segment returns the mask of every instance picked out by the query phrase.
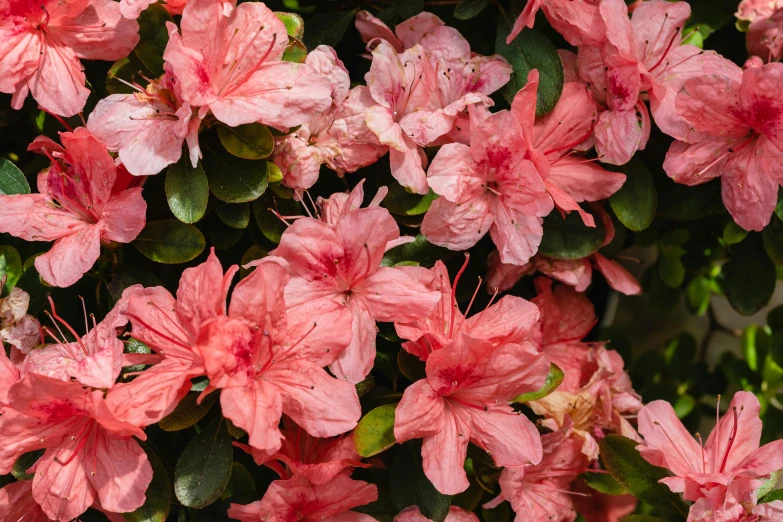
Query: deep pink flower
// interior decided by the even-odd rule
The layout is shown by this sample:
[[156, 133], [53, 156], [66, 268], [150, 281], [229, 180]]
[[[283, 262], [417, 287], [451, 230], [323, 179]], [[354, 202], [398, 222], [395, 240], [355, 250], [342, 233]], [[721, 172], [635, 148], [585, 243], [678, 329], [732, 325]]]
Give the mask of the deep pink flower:
[[309, 65], [280, 60], [289, 41], [284, 24], [261, 2], [244, 3], [230, 10], [230, 4], [214, 0], [191, 0], [182, 13], [181, 34], [175, 25], [168, 23], [170, 38], [163, 56], [179, 83], [182, 99], [194, 107], [199, 107], [199, 116], [203, 118], [209, 110], [220, 122], [230, 126], [258, 122], [274, 127], [284, 129], [305, 123], [316, 113], [327, 110], [331, 103], [329, 82]]
[[469, 146], [458, 143], [443, 145], [434, 159], [428, 173], [428, 184], [440, 197], [434, 201], [424, 218], [421, 230], [430, 242], [454, 250], [462, 250], [472, 247], [488, 230], [499, 251], [501, 262], [524, 265], [536, 252], [543, 235], [542, 218], [552, 210], [554, 204], [548, 194], [541, 174], [530, 156], [530, 143], [519, 123], [509, 111], [502, 111], [493, 114], [471, 130], [472, 134]]
[[0, 232], [5, 232], [28, 241], [55, 241], [52, 250], [35, 258], [35, 267], [46, 282], [54, 286], [68, 287], [79, 280], [93, 265], [100, 255], [100, 244], [113, 242], [128, 243], [134, 240], [146, 223], [146, 204], [138, 187], [127, 189], [117, 167], [103, 144], [83, 128], [60, 134], [63, 147], [44, 137], [38, 137], [27, 149], [44, 154], [51, 159], [52, 165], [38, 176], [38, 194], [20, 195], [0, 195]]
[[525, 27], [532, 28], [534, 24], [536, 15], [539, 9], [543, 10], [549, 22], [570, 44], [575, 46], [588, 45], [600, 45], [606, 40], [606, 28], [604, 20], [601, 16], [599, 10], [600, 0], [527, 0], [527, 4], [516, 20], [512, 30], [506, 41], [509, 45]]
[[152, 471], [145, 452], [132, 437], [146, 438], [140, 427], [112, 413], [103, 398], [103, 392], [86, 390], [76, 383], [60, 381], [30, 373], [10, 389], [8, 396], [9, 406], [0, 417], [0, 430], [4, 436], [4, 443], [0, 451], [0, 474], [9, 473], [15, 461], [24, 453], [39, 449], [47, 450], [35, 466], [35, 476], [32, 482], [32, 496], [49, 518], [65, 522], [80, 516], [96, 499], [105, 510], [120, 513], [134, 510], [143, 504], [146, 490], [152, 478]]
[[360, 185], [351, 195], [337, 194], [322, 204], [321, 220], [307, 217], [298, 219], [283, 234], [278, 248], [273, 251], [273, 255], [282, 257], [290, 266], [291, 280], [285, 289], [285, 301], [289, 309], [310, 308], [311, 319], [321, 323], [318, 310], [321, 305], [327, 311], [338, 305], [350, 311], [352, 318], [350, 346], [329, 366], [335, 376], [356, 383], [364, 379], [371, 369], [375, 358], [376, 321], [412, 321], [429, 312], [438, 301], [439, 294], [414, 281], [401, 269], [379, 266], [385, 251], [400, 242], [399, 228], [387, 210], [378, 206], [376, 197], [369, 208], [358, 208], [363, 193]]
[[722, 175], [722, 193], [723, 201], [736, 223], [747, 230], [761, 231], [769, 222], [777, 201], [778, 187], [783, 171], [783, 105], [775, 92], [783, 82], [783, 64], [774, 63], [742, 71], [736, 65], [730, 74], [705, 76], [688, 81], [677, 96], [677, 112], [701, 133], [701, 138], [690, 143], [674, 142], [670, 148], [663, 166], [668, 175], [680, 184], [697, 185]]
[[[450, 506], [448, 513], [443, 522], [480, 522], [475, 513], [466, 511], [458, 506]], [[427, 522], [431, 520], [422, 514], [418, 506], [411, 506], [406, 508], [394, 517], [394, 522]]]
[[549, 360], [528, 342], [496, 345], [461, 333], [450, 343], [429, 355], [426, 364], [427, 377], [416, 382], [406, 389], [396, 411], [394, 431], [398, 443], [421, 437], [424, 473], [440, 493], [456, 494], [467, 489], [469, 483], [463, 467], [469, 441], [487, 451], [498, 466], [519, 466], [541, 462], [542, 454], [539, 433], [531, 421], [511, 408], [509, 402], [520, 394], [540, 389], [549, 371]]
[[351, 511], [352, 508], [368, 504], [378, 499], [377, 486], [365, 482], [351, 479], [347, 474], [339, 474], [327, 483], [319, 485], [312, 484], [303, 476], [297, 475], [288, 480], [279, 480], [272, 482], [262, 499], [247, 505], [231, 504], [228, 513], [229, 517], [245, 522], [320, 522], [324, 521], [343, 522], [373, 522], [375, 519], [369, 515]]
[[0, 92], [13, 93], [12, 107], [20, 110], [29, 91], [44, 109], [63, 116], [73, 116], [83, 109], [90, 91], [85, 85], [85, 74], [79, 59], [119, 60], [127, 56], [139, 41], [138, 24], [121, 16], [119, 5], [111, 0], [75, 0], [66, 3], [58, 0], [3, 0], [0, 4], [0, 69], [4, 71], [0, 78]]

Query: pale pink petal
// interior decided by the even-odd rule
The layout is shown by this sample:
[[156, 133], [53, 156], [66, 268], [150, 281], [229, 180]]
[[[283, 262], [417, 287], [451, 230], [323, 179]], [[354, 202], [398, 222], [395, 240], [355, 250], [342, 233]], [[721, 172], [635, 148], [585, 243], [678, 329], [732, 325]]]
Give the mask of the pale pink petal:
[[[176, 78], [180, 87], [182, 98], [193, 106], [205, 106], [217, 100], [217, 94], [212, 84], [207, 59], [202, 53], [187, 46], [183, 40], [174, 24], [167, 22], [167, 26], [169, 33], [169, 41], [164, 52], [163, 57], [169, 70]], [[206, 42], [210, 42], [214, 45], [214, 37], [210, 40], [205, 39]], [[188, 7], [193, 7], [196, 3], [190, 3]], [[215, 8], [219, 6], [218, 2], [214, 2]], [[183, 25], [187, 18], [183, 15]], [[224, 16], [220, 14], [216, 16]]]
[[424, 168], [426, 159], [423, 151], [409, 139], [405, 137], [404, 142], [404, 146], [402, 151], [392, 148], [389, 150], [390, 164], [392, 174], [397, 181], [404, 187], [418, 194], [426, 194], [428, 190], [427, 180]]
[[678, 141], [674, 141], [670, 146], [663, 164], [664, 171], [678, 183], [689, 185], [695, 185], [703, 183], [722, 175], [729, 151], [734, 143], [731, 139], [725, 139], [721, 137], [707, 137], [693, 144]]
[[361, 37], [363, 42], [368, 43], [376, 39], [384, 40], [390, 44], [398, 53], [403, 51], [402, 45], [388, 26], [380, 20], [367, 11], [363, 10], [358, 12], [356, 16], [355, 25]]
[[426, 12], [422, 12], [397, 25], [395, 29], [396, 34], [403, 46], [407, 49], [421, 42], [423, 38], [437, 28], [445, 25], [441, 19], [432, 13]]
[[441, 296], [436, 292], [428, 291], [424, 286], [414, 281], [402, 271], [389, 267], [381, 267], [376, 272], [354, 287], [354, 292], [364, 300], [365, 304], [375, 320], [387, 322], [398, 321], [411, 321], [415, 320], [431, 311], [439, 300]]
[[540, 436], [534, 424], [525, 416], [518, 412], [514, 412], [511, 407], [506, 405], [494, 407], [487, 411], [483, 411], [458, 404], [453, 404], [455, 414], [465, 421], [470, 423], [470, 434], [471, 440], [476, 441], [479, 447], [490, 453], [497, 466], [519, 466], [529, 464], [536, 464], [541, 461], [542, 453]]
[[350, 76], [342, 61], [338, 57], [336, 51], [331, 47], [324, 45], [320, 45], [307, 54], [306, 63], [328, 80], [331, 88], [332, 105], [339, 105], [348, 95], [350, 88]]
[[396, 409], [394, 425], [394, 432], [396, 440], [401, 443], [414, 438], [421, 438], [435, 435], [443, 430], [446, 420], [446, 403], [432, 388], [426, 380], [422, 379], [414, 383], [406, 389]]
[[[525, 132], [530, 132], [535, 123], [537, 94], [539, 83], [539, 74], [537, 69], [533, 69], [528, 73], [526, 85], [515, 95], [511, 105], [511, 113], [517, 121], [522, 127]], [[535, 148], [541, 148], [539, 145]]]
[[482, 186], [486, 181], [486, 176], [478, 167], [471, 154], [470, 148], [465, 145], [456, 143], [443, 145], [429, 167], [427, 180], [429, 185], [436, 193], [452, 202], [461, 203], [470, 199], [478, 192], [484, 190]]
[[608, 259], [596, 252], [594, 256], [598, 268], [604, 276], [607, 282], [611, 288], [626, 295], [636, 295], [641, 293], [641, 287], [636, 278], [616, 261]]
[[516, 296], [505, 296], [494, 305], [468, 318], [463, 327], [463, 331], [471, 336], [489, 341], [498, 345], [508, 343], [518, 343], [526, 339], [531, 329], [539, 320], [539, 310], [534, 304]]
[[57, 457], [63, 449], [59, 447], [48, 448], [37, 464], [32, 490], [34, 498], [46, 515], [55, 520], [68, 521], [81, 515], [95, 500], [96, 492], [89, 482], [87, 464], [83, 455], [79, 458], [75, 458], [66, 464], [62, 464]]
[[538, 250], [543, 234], [542, 219], [537, 217], [524, 214], [514, 209], [505, 207], [502, 203], [493, 201], [491, 212], [494, 220], [490, 229], [490, 234], [498, 250], [501, 262], [510, 264], [525, 265]]
[[546, 0], [528, 0], [523, 10], [515, 21], [514, 25], [511, 32], [506, 39], [506, 43], [509, 44], [519, 35], [525, 27], [533, 28], [536, 14], [543, 4], [545, 4]]
[[46, 194], [28, 194], [26, 195], [0, 195], [0, 232], [5, 232], [28, 241], [52, 241], [76, 233], [81, 229], [86, 227], [86, 223], [73, 213], [54, 204]]
[[99, 226], [92, 225], [83, 227], [74, 233], [56, 240], [51, 250], [35, 258], [35, 266], [40, 275], [45, 281], [54, 286], [67, 287], [77, 282], [94, 264], [100, 254], [100, 230]]
[[0, 76], [0, 92], [13, 94], [19, 92], [22, 103], [27, 94], [26, 87], [27, 79], [33, 74], [39, 65], [41, 58], [40, 54], [43, 44], [43, 39], [38, 31], [18, 31], [12, 23], [0, 28], [0, 70], [4, 70], [4, 74]]
[[112, 0], [91, 0], [86, 8], [74, 19], [67, 23], [48, 28], [60, 46], [71, 48], [78, 57], [83, 59], [115, 61], [127, 57], [139, 41], [139, 26], [136, 21], [123, 17], [120, 6]]
[[780, 171], [779, 155], [769, 154], [760, 140], [756, 146], [749, 146], [731, 155], [724, 167], [721, 183], [723, 202], [729, 212], [739, 226], [747, 230], [761, 231], [769, 222], [777, 202], [778, 182], [767, 175], [768, 170]]
[[670, 3], [656, 2], [638, 4], [634, 9], [631, 21], [634, 37], [637, 44], [649, 41], [649, 45], [644, 47], [644, 63], [647, 68], [654, 70], [654, 66], [664, 58], [671, 61], [670, 48], [670, 42], [674, 41], [674, 46], [679, 45], [685, 23], [691, 15], [690, 5], [686, 2], [674, 2]]
[[276, 386], [256, 378], [251, 385], [233, 388], [227, 388], [221, 391], [220, 401], [223, 414], [237, 426], [245, 430], [249, 437], [249, 443], [252, 447], [275, 453], [280, 448], [282, 435], [278, 427], [279, 421], [282, 414], [282, 399]]
[[75, 115], [83, 109], [90, 91], [84, 86], [85, 78], [83, 67], [74, 53], [70, 48], [53, 45], [43, 45], [41, 49], [42, 53], [40, 65], [30, 78], [28, 85], [33, 96], [40, 105], [51, 112], [67, 117]]
[[588, 162], [581, 158], [572, 155], [560, 158], [551, 168], [547, 183], [553, 184], [566, 193], [577, 202], [592, 201], [598, 201], [607, 198], [619, 190], [625, 182], [626, 176], [622, 173], [606, 170], [594, 162]]
[[464, 250], [470, 248], [489, 231], [493, 221], [493, 214], [490, 213], [488, 197], [484, 196], [474, 198], [460, 204], [451, 202], [444, 198], [439, 198], [435, 200], [426, 214], [422, 223], [421, 231], [431, 243], [454, 250]]
[[744, 135], [747, 129], [747, 125], [740, 121], [734, 108], [739, 106], [739, 94], [740, 86], [739, 82], [726, 76], [718, 75], [705, 75], [688, 81], [676, 96], [676, 103], [677, 113], [684, 118], [698, 130], [714, 136], [730, 137]]
[[470, 427], [461, 420], [447, 404], [441, 431], [423, 438], [422, 446], [423, 469], [425, 474], [439, 492], [449, 495], [460, 493], [469, 487], [469, 483], [463, 467], [467, 452], [468, 443], [471, 436]]
[[32, 481], [27, 480], [9, 483], [0, 490], [0, 520], [6, 520], [12, 522], [50, 522], [50, 520], [35, 501], [32, 496]]
[[703, 456], [702, 449], [694, 438], [690, 435], [676, 415], [671, 405], [664, 401], [653, 401], [642, 408], [638, 415], [638, 431], [644, 438], [644, 443], [637, 448], [644, 458], [653, 465], [670, 469], [676, 476], [684, 476], [702, 471]]
[[352, 300], [348, 302], [352, 313], [352, 339], [349, 345], [329, 367], [332, 373], [339, 379], [344, 379], [354, 384], [362, 381], [370, 372], [374, 363], [376, 352], [376, 327], [375, 320], [360, 300]]
[[589, 0], [569, 0], [563, 1], [547, 2], [543, 8], [548, 20], [553, 27], [573, 46], [596, 45], [602, 45], [606, 37], [606, 26], [599, 9], [600, 4]]
[[146, 223], [146, 212], [147, 206], [139, 186], [122, 192], [116, 195], [104, 206], [100, 221], [101, 233], [101, 239], [107, 242], [115, 241], [121, 243], [130, 243], [141, 233]]
[[340, 265], [341, 274], [348, 281], [357, 282], [375, 272], [380, 264], [388, 242], [395, 240], [399, 237], [399, 228], [387, 209], [376, 206], [350, 211], [341, 219], [337, 226], [337, 231], [344, 250], [344, 255]]
[[122, 439], [109, 437], [103, 430], [98, 430], [94, 438], [84, 451], [95, 453], [95, 462], [87, 464], [94, 473], [90, 473], [89, 480], [97, 491], [101, 507], [108, 511], [120, 513], [133, 511], [145, 502], [147, 488], [152, 480], [153, 472], [145, 452], [133, 438]]
[[628, 162], [636, 151], [642, 147], [643, 136], [636, 110], [632, 109], [619, 111], [612, 110], [604, 111], [598, 117], [594, 131], [596, 142], [596, 151], [602, 162], [617, 165], [622, 165]]
[[760, 410], [760, 403], [753, 393], [745, 392], [736, 392], [727, 410], [711, 433], [705, 444], [705, 453], [710, 456], [716, 455], [721, 462], [709, 462], [713, 472], [717, 472], [725, 470], [729, 471], [737, 468], [739, 464], [758, 449], [761, 437], [762, 423], [759, 416]]

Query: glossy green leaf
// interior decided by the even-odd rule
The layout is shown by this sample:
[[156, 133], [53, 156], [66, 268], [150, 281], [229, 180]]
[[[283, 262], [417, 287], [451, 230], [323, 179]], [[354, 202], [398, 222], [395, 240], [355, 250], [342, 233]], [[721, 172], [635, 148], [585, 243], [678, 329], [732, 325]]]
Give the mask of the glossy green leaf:
[[779, 500], [783, 501], [783, 489], [776, 489], [771, 491], [766, 494], [761, 498], [760, 497], [759, 503], [767, 503]]
[[382, 203], [392, 214], [410, 216], [414, 216], [424, 214], [430, 207], [432, 203], [438, 196], [431, 189], [427, 195], [422, 195], [410, 193], [403, 187], [397, 183], [389, 185], [389, 190]]
[[294, 13], [284, 12], [276, 12], [274, 13], [284, 24], [289, 36], [297, 39], [301, 39], [304, 33], [305, 26], [304, 21], [300, 15]]
[[489, 5], [490, 0], [460, 0], [454, 9], [453, 16], [460, 20], [468, 20], [478, 15]]
[[134, 54], [155, 77], [161, 76], [164, 71], [164, 65], [163, 54], [168, 43], [169, 37], [166, 22], [173, 22], [172, 17], [161, 3], [154, 3], [144, 10], [137, 19], [140, 39], [134, 50]]
[[512, 401], [521, 403], [538, 400], [543, 398], [555, 391], [562, 382], [564, 378], [564, 373], [558, 366], [553, 363], [551, 363], [550, 369], [545, 382], [541, 389], [533, 392], [529, 392], [518, 396]]
[[23, 273], [23, 264], [19, 252], [13, 246], [7, 245], [0, 245], [0, 282], [5, 278], [5, 286], [0, 285], [0, 292], [4, 288], [8, 291], [14, 287]]
[[291, 37], [282, 57], [283, 61], [298, 63], [305, 63], [307, 56], [307, 49], [301, 41]]
[[24, 174], [12, 161], [4, 158], [0, 158], [0, 195], [30, 194], [30, 187]]
[[745, 239], [749, 232], [743, 229], [733, 221], [730, 221], [724, 228], [722, 236], [724, 241], [729, 245], [739, 243]]
[[[777, 470], [772, 472], [768, 478], [764, 479], [762, 484], [756, 492], [757, 498], [763, 498], [769, 494], [774, 490], [776, 485], [777, 485], [781, 475], [781, 470]], [[779, 500], [783, 500], [783, 496], [782, 498]]]
[[132, 244], [137, 249], [146, 257], [158, 263], [169, 264], [185, 263], [197, 257], [205, 249], [206, 241], [202, 233], [194, 226], [172, 218], [158, 221], [148, 222], [144, 229]]
[[731, 306], [742, 315], [752, 315], [765, 306], [774, 292], [776, 278], [775, 265], [766, 254], [756, 234], [752, 235], [733, 247], [733, 257], [723, 266], [724, 280], [724, 290]]
[[416, 261], [422, 266], [431, 266], [438, 260], [443, 260], [451, 257], [454, 253], [444, 248], [429, 243], [423, 235], [417, 235], [414, 241], [390, 249], [384, 256], [380, 266], [394, 266], [406, 261]]
[[184, 450], [177, 463], [174, 478], [174, 488], [176, 496], [182, 505], [198, 509], [205, 507], [218, 499], [228, 484], [231, 474], [233, 455], [233, 446], [225, 421], [222, 417], [218, 417], [193, 438]]
[[229, 203], [237, 203], [254, 201], [264, 193], [267, 187], [268, 179], [268, 171], [266, 161], [248, 160], [233, 155], [218, 147], [214, 147], [212, 143], [205, 143], [204, 168], [208, 178], [210, 190], [217, 198]]
[[340, 42], [348, 28], [353, 22], [358, 9], [353, 10], [321, 13], [316, 14], [308, 19], [305, 33], [303, 37], [303, 42], [308, 49], [313, 49], [319, 45], [328, 45], [334, 47]]
[[649, 227], [655, 215], [657, 207], [657, 193], [652, 174], [645, 164], [638, 156], [634, 156], [624, 167], [626, 178], [625, 182], [618, 192], [612, 195], [609, 199], [610, 204], [616, 216], [630, 230], [639, 232]]
[[627, 492], [609, 473], [602, 473], [588, 472], [582, 474], [581, 477], [589, 487], [601, 493], [614, 496], [627, 494]]
[[443, 522], [447, 515], [451, 504], [451, 497], [438, 492], [423, 472], [420, 440], [413, 440], [397, 445], [391, 460], [389, 483], [391, 492], [391, 500], [396, 512], [400, 512], [407, 507], [414, 505], [419, 507], [423, 515], [434, 522]]
[[29, 480], [34, 477], [34, 473], [26, 473], [40, 458], [43, 454], [45, 450], [41, 449], [24, 453], [15, 461], [11, 473], [17, 480]]
[[274, 141], [271, 133], [265, 125], [258, 123], [252, 123], [234, 127], [230, 127], [222, 125], [217, 125], [217, 132], [220, 142], [228, 152], [237, 157], [249, 160], [256, 160], [265, 158], [271, 154], [274, 147]]
[[399, 350], [397, 357], [397, 363], [401, 374], [406, 378], [412, 382], [427, 378], [426, 377], [425, 363], [415, 356], [404, 350]]
[[628, 491], [642, 501], [671, 513], [683, 516], [687, 515], [687, 508], [677, 494], [671, 492], [666, 485], [659, 483], [660, 479], [669, 476], [666, 470], [653, 466], [643, 459], [635, 447], [639, 444], [628, 438], [617, 435], [609, 435], [600, 442], [600, 453], [605, 466], [618, 483]]
[[184, 223], [194, 223], [200, 220], [206, 212], [209, 196], [209, 184], [201, 162], [194, 168], [188, 156], [184, 154], [177, 163], [169, 166], [166, 172], [165, 189], [166, 197], [170, 208], [175, 217]]
[[553, 258], [560, 259], [580, 259], [598, 251], [604, 240], [606, 232], [600, 219], [595, 220], [595, 227], [587, 227], [582, 221], [581, 217], [576, 212], [572, 212], [563, 219], [559, 212], [551, 212], [544, 220], [544, 235], [539, 248], [539, 252]]
[[358, 454], [363, 457], [370, 457], [386, 450], [396, 443], [394, 432], [395, 412], [397, 403], [380, 406], [370, 411], [360, 420], [353, 433], [353, 438], [355, 447]]
[[501, 92], [508, 103], [512, 101], [517, 92], [526, 85], [528, 73], [533, 69], [537, 69], [539, 73], [539, 83], [537, 101], [536, 114], [541, 116], [553, 110], [559, 99], [564, 85], [564, 69], [556, 48], [543, 33], [535, 29], [525, 28], [510, 44], [506, 44], [506, 38], [510, 33], [511, 27], [503, 16], [499, 16], [495, 46], [495, 51], [509, 61], [513, 68], [510, 81], [503, 87]]
[[126, 522], [165, 522], [168, 517], [170, 511], [172, 498], [172, 485], [167, 470], [156, 453], [146, 444], [142, 443], [141, 445], [145, 452], [153, 470], [153, 477], [146, 491], [146, 496], [144, 504], [133, 512], [125, 513], [121, 515]]
[[215, 204], [215, 211], [217, 215], [222, 222], [230, 227], [237, 229], [245, 229], [249, 225], [250, 215], [250, 204], [244, 203], [229, 204], [218, 200]]
[[165, 431], [179, 431], [191, 427], [200, 421], [209, 411], [217, 401], [219, 397], [219, 393], [211, 393], [200, 404], [196, 403], [200, 393], [191, 392], [186, 395], [177, 405], [171, 413], [159, 421], [159, 427]]
[[289, 199], [282, 199], [267, 197], [263, 197], [253, 202], [252, 209], [256, 222], [265, 237], [275, 243], [279, 243], [283, 232], [286, 230], [287, 226], [271, 209], [275, 209], [281, 216], [292, 216], [301, 214], [299, 203]]
[[779, 266], [783, 266], [783, 222], [777, 216], [773, 214], [770, 223], [766, 226], [762, 232], [762, 236], [764, 248], [772, 261]]

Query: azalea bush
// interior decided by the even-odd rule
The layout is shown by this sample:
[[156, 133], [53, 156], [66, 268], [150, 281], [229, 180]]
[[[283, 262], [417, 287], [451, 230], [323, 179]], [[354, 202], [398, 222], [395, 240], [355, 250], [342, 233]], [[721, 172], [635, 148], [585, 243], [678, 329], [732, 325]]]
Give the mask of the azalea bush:
[[[783, 262], [783, 207], [777, 200], [783, 176], [783, 2], [771, 0], [513, 0], [288, 0], [263, 2], [234, 0], [3, 0], [0, 11], [0, 522], [94, 520], [138, 522], [188, 521], [495, 522], [783, 522], [783, 489], [776, 489], [783, 463], [783, 311], [772, 298]], [[642, 333], [651, 318], [687, 315], [708, 325], [699, 337], [680, 323], [651, 347]], [[718, 318], [721, 304], [735, 316], [754, 316], [739, 329]], [[720, 354], [711, 341], [720, 333], [731, 346]], [[615, 320], [627, 307], [631, 321]]]

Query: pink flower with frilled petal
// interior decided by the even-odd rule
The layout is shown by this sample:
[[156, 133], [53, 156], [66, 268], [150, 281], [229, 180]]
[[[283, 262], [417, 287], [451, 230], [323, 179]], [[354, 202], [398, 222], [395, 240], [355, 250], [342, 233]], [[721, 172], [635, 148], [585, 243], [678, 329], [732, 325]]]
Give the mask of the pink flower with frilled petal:
[[217, 120], [231, 127], [256, 122], [282, 129], [296, 126], [306, 122], [315, 114], [328, 109], [331, 102], [329, 82], [309, 65], [281, 60], [288, 42], [288, 34], [282, 21], [261, 2], [242, 3], [233, 9], [227, 9], [227, 4], [216, 0], [192, 0], [185, 7], [180, 25], [181, 35], [174, 23], [167, 23], [170, 38], [163, 56], [171, 72], [178, 80], [183, 100], [193, 107], [199, 107], [199, 117], [211, 112]]
[[347, 70], [332, 48], [321, 45], [307, 55], [306, 62], [330, 81], [332, 104], [328, 110], [316, 114], [292, 134], [278, 140], [272, 159], [283, 173], [283, 184], [299, 192], [308, 189], [317, 181], [321, 165], [325, 164], [340, 175], [374, 163], [386, 152], [387, 147], [381, 145], [374, 133], [365, 125], [365, 111], [375, 103], [366, 85], [350, 89], [350, 78]]
[[760, 231], [768, 224], [777, 203], [778, 186], [783, 178], [783, 103], [774, 93], [783, 83], [783, 64], [772, 63], [742, 71], [736, 65], [730, 74], [705, 76], [688, 81], [677, 96], [677, 112], [701, 133], [701, 138], [690, 143], [674, 142], [670, 148], [663, 166], [668, 175], [680, 184], [696, 185], [721, 176], [723, 202], [736, 223], [745, 229]]
[[754, 55], [766, 61], [771, 62], [779, 60], [783, 55], [783, 2], [773, 13], [768, 16], [758, 18], [749, 24], [746, 41], [749, 54]]
[[13, 93], [12, 106], [20, 110], [29, 91], [44, 109], [63, 116], [73, 116], [83, 109], [90, 91], [85, 85], [85, 73], [79, 59], [119, 60], [127, 56], [139, 41], [138, 24], [121, 16], [119, 5], [111, 0], [77, 0], [66, 2], [55, 0], [6, 0], [0, 4], [0, 71], [0, 92]]
[[325, 521], [344, 522], [373, 522], [375, 519], [369, 515], [351, 511], [352, 508], [368, 504], [378, 499], [377, 486], [365, 482], [351, 479], [347, 474], [339, 474], [325, 484], [316, 485], [311, 483], [303, 476], [297, 475], [290, 479], [274, 481], [269, 487], [261, 500], [247, 505], [231, 504], [228, 513], [229, 517], [245, 522], [321, 522]]
[[12, 386], [8, 394], [8, 406], [0, 418], [0, 430], [4, 436], [4, 443], [0, 451], [0, 473], [9, 473], [17, 459], [24, 453], [39, 449], [47, 450], [36, 464], [32, 484], [32, 497], [49, 519], [65, 522], [80, 516], [95, 500], [107, 511], [123, 513], [135, 510], [143, 504], [146, 490], [152, 478], [152, 469], [143, 450], [133, 437], [146, 438], [140, 427], [111, 412], [105, 402], [102, 391], [90, 391], [73, 382], [65, 382], [29, 373], [21, 380]]
[[385, 251], [401, 242], [398, 226], [387, 210], [377, 205], [382, 196], [376, 198], [368, 208], [360, 208], [363, 192], [360, 184], [350, 195], [336, 194], [322, 204], [321, 220], [307, 217], [296, 220], [283, 234], [279, 246], [272, 253], [284, 259], [290, 267], [291, 280], [285, 289], [285, 303], [291, 310], [310, 306], [313, 320], [322, 321], [318, 317], [319, 302], [326, 306], [338, 305], [349, 311], [352, 317], [350, 344], [330, 366], [331, 371], [339, 378], [355, 383], [364, 379], [371, 370], [375, 357], [376, 321], [412, 321], [429, 312], [438, 301], [438, 293], [415, 281], [400, 269], [379, 266]]
[[551, 25], [572, 45], [576, 46], [587, 45], [600, 45], [606, 40], [606, 28], [604, 20], [601, 16], [599, 10], [600, 0], [527, 0], [525, 7], [516, 20], [511, 32], [505, 41], [510, 44], [522, 31], [525, 27], [533, 28], [538, 9], [542, 9]]
[[497, 466], [519, 466], [539, 463], [542, 457], [541, 443], [538, 431], [530, 420], [519, 412], [513, 410], [508, 403], [521, 394], [538, 390], [544, 383], [550, 367], [549, 360], [528, 342], [502, 344], [498, 345], [460, 333], [452, 342], [429, 355], [426, 364], [426, 378], [418, 381], [406, 389], [396, 410], [394, 430], [396, 440], [400, 442], [422, 438], [423, 471], [439, 492], [451, 495], [468, 489], [469, 483], [463, 467], [469, 441], [490, 453]]
[[38, 137], [27, 149], [47, 155], [53, 163], [38, 176], [38, 194], [13, 195], [0, 195], [0, 232], [5, 232], [28, 241], [55, 241], [52, 250], [35, 258], [35, 267], [46, 282], [54, 286], [68, 287], [78, 281], [93, 265], [100, 255], [100, 244], [113, 242], [128, 243], [134, 240], [146, 223], [146, 204], [138, 187], [127, 189], [117, 167], [103, 144], [84, 128], [78, 128], [74, 132], [60, 133], [63, 148], [46, 137]]
[[[154, 0], [120, 0], [120, 11], [124, 17], [131, 19], [137, 19], [142, 12], [154, 2]], [[167, 0], [161, 5], [172, 15], [181, 15], [189, 0]], [[236, 0], [219, 0], [224, 6], [225, 12], [229, 12], [236, 4]]]
[[[14, 287], [6, 296], [0, 299], [0, 340], [12, 346], [23, 354], [27, 354], [30, 350], [42, 342], [42, 337], [40, 325], [37, 319], [27, 313], [30, 299], [29, 294], [20, 288]], [[0, 281], [0, 292], [5, 285], [5, 275]]]
[[760, 19], [767, 18], [773, 14], [778, 9], [783, 8], [783, 1], [779, 0], [742, 0], [739, 4], [737, 11], [735, 15], [739, 21], [753, 22]]
[[[457, 506], [450, 506], [448, 513], [443, 522], [480, 522], [475, 513], [469, 512]], [[427, 522], [431, 520], [422, 514], [418, 506], [409, 506], [394, 517], [394, 522]]]

